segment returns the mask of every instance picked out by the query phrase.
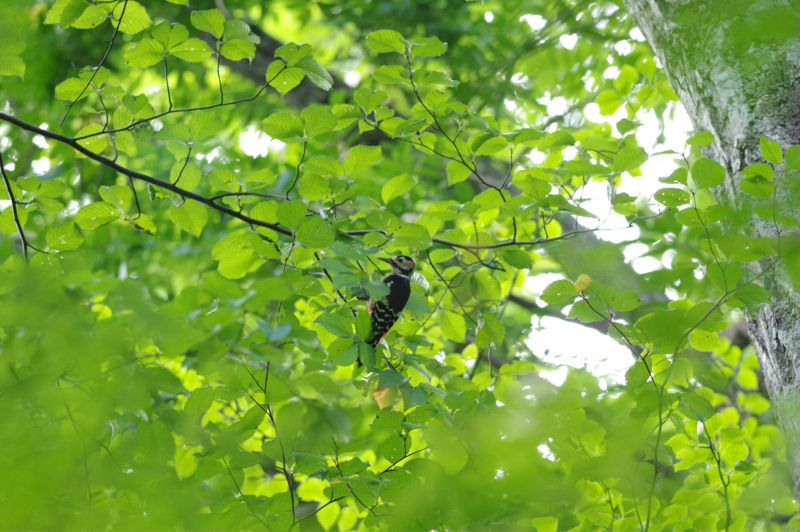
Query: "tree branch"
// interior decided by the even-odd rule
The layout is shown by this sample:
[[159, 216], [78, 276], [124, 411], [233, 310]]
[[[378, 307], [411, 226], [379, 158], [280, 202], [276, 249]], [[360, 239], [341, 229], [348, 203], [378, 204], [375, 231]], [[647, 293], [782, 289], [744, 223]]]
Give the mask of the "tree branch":
[[227, 215], [252, 225], [266, 228], [287, 236], [293, 236], [293, 232], [277, 223], [266, 222], [256, 219], [217, 203], [212, 199], [182, 188], [169, 182], [163, 181], [151, 176], [122, 166], [111, 160], [84, 147], [75, 139], [46, 130], [7, 114], [0, 112], [0, 120], [4, 121], [23, 129], [69, 146], [89, 158], [119, 173], [136, 180], [143, 181], [176, 194], [184, 198], [199, 202]]

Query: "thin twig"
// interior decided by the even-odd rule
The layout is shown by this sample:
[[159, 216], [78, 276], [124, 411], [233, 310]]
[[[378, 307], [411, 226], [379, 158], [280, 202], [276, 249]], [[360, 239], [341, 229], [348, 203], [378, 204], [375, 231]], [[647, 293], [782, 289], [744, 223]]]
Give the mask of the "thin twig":
[[23, 258], [27, 264], [29, 258], [28, 249], [30, 247], [20, 220], [17, 206], [17, 202], [10, 181], [6, 172], [5, 165], [2, 155], [0, 152], [0, 173], [4, 182], [11, 204], [13, 217], [22, 245]]
[[239, 496], [245, 503], [253, 517], [261, 523], [266, 529], [270, 529], [269, 525], [259, 516], [258, 516], [247, 497], [242, 491], [235, 477], [232, 472], [228, 463], [227, 459], [223, 459], [223, 463], [236, 489]]
[[128, 0], [124, 0], [123, 7], [113, 33], [104, 54], [87, 82], [77, 97], [71, 102], [62, 119], [59, 125], [63, 125], [70, 112], [73, 107], [83, 96], [93, 82], [96, 76], [106, 61], [112, 49], [120, 28], [128, 4]]
[[172, 184], [177, 185], [181, 178], [188, 164], [192, 154], [193, 145], [189, 142], [187, 153], [182, 166], [175, 180]]
[[301, 167], [304, 161], [306, 155], [307, 149], [308, 140], [304, 137], [302, 148], [302, 153], [299, 162], [297, 163], [294, 180], [293, 181], [287, 190], [285, 194], [285, 198], [288, 202], [290, 194], [297, 184], [299, 180], [301, 171]]
[[[216, 75], [217, 77], [219, 90], [220, 100], [220, 105], [224, 104], [224, 92], [220, 72], [221, 54], [218, 48], [217, 52]], [[219, 41], [216, 45], [219, 46]]]
[[378, 474], [380, 476], [388, 472], [392, 471], [394, 467], [404, 460], [412, 456], [417, 454], [428, 450], [428, 447], [425, 447], [409, 453], [404, 454], [404, 456], [396, 460]]
[[210, 110], [218, 108], [237, 105], [254, 101], [264, 92], [269, 85], [284, 69], [285, 67], [278, 71], [275, 75], [264, 83], [253, 96], [225, 102], [193, 107], [174, 109], [171, 108], [165, 111], [137, 120], [126, 126], [114, 129], [86, 134], [75, 138], [75, 140], [82, 140], [105, 134], [113, 134], [125, 131], [129, 131], [143, 124], [162, 118], [167, 115]]
[[134, 185], [133, 178], [127, 175], [130, 188], [133, 194], [134, 199], [137, 212], [136, 216], [134, 218], [130, 219], [131, 221], [139, 219], [141, 217], [142, 213], [141, 207], [138, 194]]
[[711, 436], [705, 423], [702, 423], [704, 432], [707, 439], [708, 439], [709, 449], [716, 464], [719, 478], [723, 488], [723, 493], [726, 509], [726, 514], [725, 531], [730, 530], [731, 516], [731, 510], [728, 492], [728, 487], [730, 484], [730, 476], [723, 473], [721, 455], [718, 449], [716, 449], [712, 440]]
[[281, 455], [282, 465], [281, 469], [285, 477], [290, 495], [292, 522], [296, 523], [296, 506], [295, 497], [294, 478], [292, 473], [289, 469], [284, 446], [280, 437], [277, 425], [271, 405], [266, 400], [271, 365], [268, 361], [267, 365], [263, 385], [260, 385], [248, 368], [248, 372], [265, 398], [265, 403], [262, 403], [255, 399], [254, 395], [250, 394], [251, 399], [268, 417], [275, 433], [275, 439], [278, 443]]
[[339, 459], [339, 452], [338, 445], [335, 439], [333, 441], [335, 453], [334, 458], [333, 457], [335, 467], [345, 485], [346, 486], [356, 502], [357, 502], [367, 510], [375, 516], [374, 507], [369, 506], [365, 504], [361, 498], [356, 494], [347, 480], [345, 480], [345, 476], [340, 466]]
[[164, 70], [164, 78], [165, 84], [168, 100], [168, 112], [172, 111], [173, 107], [173, 103], [172, 99], [170, 86], [168, 76], [169, 78], [169, 74], [167, 56], [165, 56], [163, 60]]

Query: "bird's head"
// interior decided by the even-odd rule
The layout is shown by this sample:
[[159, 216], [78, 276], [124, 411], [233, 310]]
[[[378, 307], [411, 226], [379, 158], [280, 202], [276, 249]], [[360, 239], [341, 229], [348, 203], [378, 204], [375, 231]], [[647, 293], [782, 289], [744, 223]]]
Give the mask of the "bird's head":
[[397, 255], [390, 258], [380, 258], [385, 262], [389, 263], [392, 267], [394, 273], [396, 273], [407, 276], [411, 276], [414, 272], [416, 267], [416, 263], [411, 257], [404, 255]]

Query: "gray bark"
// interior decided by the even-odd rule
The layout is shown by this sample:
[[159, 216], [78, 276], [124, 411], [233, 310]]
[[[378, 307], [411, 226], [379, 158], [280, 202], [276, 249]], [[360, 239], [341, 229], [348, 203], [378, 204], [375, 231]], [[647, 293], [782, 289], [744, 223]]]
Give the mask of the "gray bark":
[[[745, 200], [738, 185], [742, 167], [760, 160], [759, 139], [761, 135], [777, 141], [785, 148], [800, 142], [800, 9], [796, 0], [625, 0], [629, 11], [654, 49], [697, 129], [711, 131], [717, 140], [708, 154], [727, 167], [728, 177], [716, 194], [720, 200], [740, 204]], [[800, 293], [781, 263], [774, 269], [766, 262], [752, 266], [754, 271], [763, 273], [763, 284], [771, 293], [771, 302], [748, 319], [748, 331], [757, 351], [768, 391], [787, 439], [787, 453], [793, 465], [796, 490], [800, 493]], [[786, 174], [778, 187], [778, 203], [784, 206], [784, 212], [796, 220], [800, 212], [797, 191], [797, 175]], [[754, 236], [777, 236], [776, 225], [753, 219]]]

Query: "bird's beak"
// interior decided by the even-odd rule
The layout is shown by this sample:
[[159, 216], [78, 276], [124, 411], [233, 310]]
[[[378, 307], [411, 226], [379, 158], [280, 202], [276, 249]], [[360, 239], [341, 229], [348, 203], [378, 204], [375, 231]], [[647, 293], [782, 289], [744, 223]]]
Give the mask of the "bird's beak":
[[398, 267], [392, 258], [386, 258], [382, 257], [378, 259], [389, 264], [393, 267]]

